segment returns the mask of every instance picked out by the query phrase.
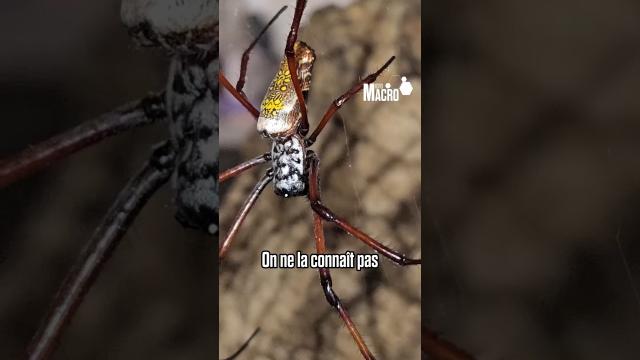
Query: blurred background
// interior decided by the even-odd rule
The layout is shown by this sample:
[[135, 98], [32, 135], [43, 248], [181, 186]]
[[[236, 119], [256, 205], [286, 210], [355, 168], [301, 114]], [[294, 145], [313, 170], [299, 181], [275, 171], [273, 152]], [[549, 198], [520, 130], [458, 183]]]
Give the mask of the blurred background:
[[519, 1], [433, 1], [426, 7], [425, 30], [426, 90], [424, 142], [425, 150], [425, 283], [428, 291], [422, 313], [425, 323], [481, 359], [636, 359], [640, 351], [640, 297], [638, 291], [640, 276], [640, 140], [640, 9], [637, 2], [622, 0], [606, 2], [564, 0], [546, 3]]
[[[7, 156], [109, 110], [163, 88], [166, 80], [169, 60], [163, 52], [134, 48], [120, 19], [120, 0], [103, 0], [94, 2], [72, 1], [29, 0], [2, 3], [0, 14], [0, 102], [3, 113], [0, 125], [0, 158]], [[216, 356], [215, 260], [211, 238], [182, 228], [174, 219], [173, 192], [166, 185], [149, 203], [135, 222], [80, 307], [54, 358], [59, 359], [136, 359], [145, 357], [157, 359], [210, 359]], [[164, 123], [121, 135], [77, 154], [21, 182], [0, 190], [0, 359], [21, 358], [30, 339], [37, 328], [62, 280], [119, 191], [148, 158], [152, 145], [168, 137]]]
[[[300, 39], [315, 49], [317, 58], [314, 68], [308, 108], [311, 127], [317, 124], [329, 104], [361, 78], [378, 69], [393, 55], [398, 58], [377, 80], [399, 86], [401, 75], [408, 76], [414, 87], [413, 94], [395, 103], [368, 103], [358, 94], [339, 111], [343, 119], [332, 119], [312, 149], [320, 156], [320, 172], [324, 203], [338, 214], [385, 244], [413, 257], [420, 257], [421, 212], [420, 103], [420, 2], [411, 0], [323, 1], [310, 1], [303, 18]], [[306, 198], [285, 199], [275, 196], [271, 184], [265, 190], [242, 226], [232, 247], [220, 268], [220, 358], [232, 354], [256, 328], [262, 329], [240, 357], [248, 359], [360, 359], [361, 355], [338, 315], [324, 297], [316, 269], [261, 269], [259, 252], [266, 250], [275, 253], [315, 252], [311, 210]], [[333, 285], [374, 354], [380, 359], [418, 359], [420, 352], [420, 267], [401, 268], [382, 258], [380, 268], [358, 272], [352, 269], [332, 269]], [[220, 4], [220, 47], [221, 69], [234, 85], [238, 77], [242, 53], [264, 26], [283, 5], [289, 6], [251, 54], [245, 88], [249, 99], [258, 107], [281, 60], [296, 1], [227, 1]], [[257, 134], [255, 120], [225, 91], [220, 92], [220, 124], [221, 170], [270, 150], [270, 143]], [[240, 206], [267, 167], [262, 166], [222, 185], [221, 236], [225, 235]], [[350, 250], [359, 253], [372, 253], [369, 248], [330, 224], [325, 224], [325, 235], [329, 252], [340, 253]]]

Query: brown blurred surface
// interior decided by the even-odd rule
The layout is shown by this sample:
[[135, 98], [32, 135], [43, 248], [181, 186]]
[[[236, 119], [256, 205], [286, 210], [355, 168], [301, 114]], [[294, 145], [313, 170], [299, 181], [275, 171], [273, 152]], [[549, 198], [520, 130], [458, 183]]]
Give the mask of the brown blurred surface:
[[427, 71], [425, 128], [426, 170], [425, 281], [428, 287], [422, 314], [428, 325], [481, 359], [637, 359], [640, 349], [637, 339], [640, 332], [640, 249], [638, 245], [640, 204], [640, 10], [636, 1], [558, 1], [545, 3], [521, 1], [429, 1], [425, 23]]
[[[320, 172], [324, 203], [336, 212], [384, 243], [414, 257], [419, 257], [421, 216], [420, 160], [420, 5], [418, 1], [363, 1], [345, 8], [333, 7], [314, 12], [299, 37], [316, 50], [317, 60], [312, 81], [309, 111], [312, 129], [331, 101], [349, 88], [358, 78], [376, 70], [393, 54], [396, 60], [377, 82], [399, 85], [401, 74], [409, 77], [414, 87], [414, 93], [396, 103], [365, 103], [360, 93], [340, 111], [345, 122], [333, 120], [313, 148], [320, 156]], [[269, 185], [250, 213], [220, 270], [220, 357], [230, 355], [259, 326], [261, 330], [241, 358], [252, 359], [357, 359], [361, 357], [351, 337], [335, 311], [327, 302], [322, 292], [317, 269], [261, 269], [260, 252], [264, 249], [274, 253], [315, 252], [311, 210], [305, 198], [286, 199], [275, 196]], [[418, 359], [420, 338], [420, 267], [401, 268], [382, 258], [380, 269], [358, 271], [350, 269], [332, 271], [334, 288], [348, 308], [361, 333], [379, 359]], [[239, 207], [257, 180], [266, 171], [264, 166], [231, 181], [222, 196], [221, 224], [223, 237]], [[372, 253], [368, 247], [331, 225], [325, 225], [325, 232], [329, 251], [339, 254], [351, 249], [357, 253]], [[255, 128], [239, 151], [222, 153], [222, 169], [232, 166], [231, 156], [247, 159], [269, 149], [269, 142], [257, 135]], [[247, 87], [266, 89], [267, 81], [253, 80], [252, 75], [274, 74], [286, 39], [286, 28], [284, 34], [274, 30], [271, 36], [281, 41], [281, 48], [271, 51], [275, 61], [264, 67], [250, 63]], [[225, 48], [233, 47], [241, 51], [252, 41], [252, 34], [247, 32], [245, 39], [232, 46], [225, 44], [225, 21], [239, 21], [221, 14], [221, 57], [231, 80], [235, 82], [239, 65], [225, 61]], [[224, 132], [225, 121], [250, 121], [222, 99], [221, 109], [230, 111], [221, 115], [221, 138], [235, 135]], [[290, 8], [278, 21], [289, 24], [294, 10]], [[273, 1], [273, 14], [283, 4]], [[259, 105], [261, 95], [252, 102]]]
[[[120, 20], [120, 1], [66, 2], [34, 0], [2, 5], [0, 13], [2, 51], [0, 57], [0, 100], [3, 120], [0, 124], [0, 156], [6, 156], [119, 105], [164, 87], [169, 63], [162, 52], [134, 49]], [[89, 293], [61, 342], [55, 359], [210, 359], [216, 356], [215, 292], [215, 251], [210, 238], [185, 230], [175, 222], [171, 189], [165, 186], [142, 212]], [[114, 138], [59, 163], [25, 181], [0, 190], [0, 359], [20, 358], [63, 278], [120, 189], [145, 161], [153, 144], [167, 137], [167, 128], [161, 124]]]

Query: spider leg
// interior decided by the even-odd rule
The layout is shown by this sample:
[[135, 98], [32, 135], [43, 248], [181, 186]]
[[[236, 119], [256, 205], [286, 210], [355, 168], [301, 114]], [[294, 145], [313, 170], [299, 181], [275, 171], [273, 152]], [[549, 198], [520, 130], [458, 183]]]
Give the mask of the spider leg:
[[[370, 351], [364, 341], [364, 340], [358, 331], [349, 314], [332, 287], [332, 281], [330, 271], [328, 268], [319, 268], [319, 272], [321, 284], [323, 291], [328, 303], [337, 310], [340, 316], [357, 345], [365, 360], [375, 360], [375, 358]], [[313, 214], [314, 220], [314, 234], [316, 245], [317, 253], [322, 254], [326, 252], [325, 241], [323, 229], [322, 219], [320, 215], [314, 212]]]
[[251, 103], [243, 92], [238, 92], [224, 75], [222, 71], [219, 71], [219, 81], [223, 86], [228, 91], [250, 112], [257, 122], [259, 116], [259, 112]]
[[240, 69], [240, 74], [235, 87], [232, 86], [229, 80], [225, 77], [221, 71], [219, 73], [219, 81], [252, 115], [257, 120], [259, 116], [259, 112], [248, 99], [243, 90], [245, 83], [247, 68], [251, 50], [253, 49], [261, 37], [272, 24], [287, 7], [288, 6], [283, 6], [261, 31], [247, 49], [243, 52]]
[[365, 83], [368, 84], [373, 82], [391, 63], [396, 58], [393, 55], [383, 66], [374, 73], [370, 74], [366, 77], [357, 83], [350, 89], [332, 102], [332, 103], [326, 111], [321, 120], [310, 136], [306, 139], [306, 145], [310, 146], [315, 142], [317, 137], [321, 132], [327, 123], [342, 106], [345, 103], [354, 95], [362, 89]]
[[249, 345], [249, 344], [252, 340], [258, 333], [260, 331], [260, 327], [258, 327], [250, 336], [241, 346], [235, 353], [230, 356], [223, 359], [221, 360], [233, 360], [237, 358]]
[[344, 231], [355, 237], [384, 256], [388, 258], [395, 263], [402, 266], [409, 265], [416, 265], [421, 264], [421, 259], [409, 259], [405, 255], [382, 244], [335, 214], [328, 208], [322, 204], [320, 196], [319, 179], [319, 161], [317, 156], [311, 151], [309, 151], [310, 170], [309, 179], [309, 198], [312, 209], [326, 221], [334, 223]]
[[71, 320], [84, 296], [96, 279], [103, 266], [113, 253], [131, 223], [137, 216], [148, 200], [170, 177], [173, 171], [175, 154], [169, 143], [165, 142], [162, 146], [157, 147], [150, 159], [138, 174], [132, 178], [120, 193], [98, 227], [76, 263], [65, 279], [56, 296], [52, 307], [45, 320], [33, 338], [27, 351], [31, 360], [48, 358], [53, 352], [65, 328]]
[[245, 171], [250, 169], [260, 164], [267, 162], [271, 160], [271, 153], [266, 153], [237, 165], [223, 172], [219, 176], [219, 182], [221, 183], [229, 179], [239, 175]]
[[293, 22], [287, 39], [285, 50], [285, 55], [287, 59], [288, 67], [300, 107], [301, 115], [302, 117], [299, 129], [299, 133], [304, 136], [309, 131], [309, 126], [306, 106], [300, 82], [298, 78], [297, 63], [295, 56], [294, 46], [296, 42], [302, 15], [307, 2], [306, 0], [297, 0], [295, 9]]
[[10, 158], [0, 160], [0, 188], [4, 187], [44, 168], [52, 163], [100, 141], [110, 136], [122, 133], [133, 128], [154, 123], [158, 120], [165, 118], [165, 112], [164, 93], [149, 96], [141, 100], [130, 103], [120, 107], [115, 110], [101, 115], [97, 118], [81, 124], [76, 127], [33, 146]]
[[272, 18], [243, 53], [241, 62], [240, 73], [235, 89], [244, 96], [243, 88], [245, 84], [246, 74], [250, 53], [253, 48], [257, 43], [262, 36], [266, 31], [281, 14], [286, 10], [287, 6], [283, 6]]
[[273, 172], [270, 168], [255, 186], [248, 197], [245, 201], [240, 211], [236, 217], [229, 231], [221, 245], [219, 247], [219, 258], [221, 261], [229, 249], [242, 223], [254, 205], [259, 196], [267, 185], [273, 180]]

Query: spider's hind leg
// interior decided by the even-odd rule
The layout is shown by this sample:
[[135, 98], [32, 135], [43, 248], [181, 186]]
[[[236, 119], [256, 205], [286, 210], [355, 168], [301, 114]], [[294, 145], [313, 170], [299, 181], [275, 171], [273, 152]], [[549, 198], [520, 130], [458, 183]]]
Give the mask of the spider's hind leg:
[[[347, 327], [358, 347], [365, 360], [375, 360], [375, 358], [367, 346], [352, 320], [348, 312], [333, 289], [331, 275], [328, 268], [319, 268], [319, 272], [321, 284], [324, 294], [329, 304], [338, 311], [339, 315]], [[323, 230], [322, 218], [318, 214], [314, 212], [314, 237], [315, 237], [317, 253], [322, 254], [326, 252], [325, 240]]]
[[271, 153], [264, 153], [264, 154], [239, 164], [231, 168], [226, 170], [219, 175], [219, 182], [222, 183], [245, 172], [246, 171], [258, 165], [271, 161]]
[[252, 208], [260, 195], [265, 188], [273, 179], [273, 170], [269, 169], [261, 179], [255, 186], [243, 205], [224, 240], [219, 247], [219, 258], [221, 261], [229, 249], [233, 240], [234, 240], [241, 225]]
[[417, 265], [421, 264], [421, 259], [412, 259], [399, 252], [384, 245], [370, 236], [338, 216], [323, 204], [320, 197], [319, 176], [319, 159], [313, 151], [309, 151], [308, 155], [309, 177], [309, 192], [308, 197], [312, 208], [315, 214], [319, 215], [323, 220], [335, 223], [339, 227], [344, 231], [353, 236], [375, 250], [395, 263], [402, 266], [409, 265]]

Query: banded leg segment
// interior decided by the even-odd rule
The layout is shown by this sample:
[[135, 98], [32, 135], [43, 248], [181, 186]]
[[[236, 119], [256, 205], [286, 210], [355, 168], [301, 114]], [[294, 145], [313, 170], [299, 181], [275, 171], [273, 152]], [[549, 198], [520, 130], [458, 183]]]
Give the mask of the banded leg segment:
[[255, 186], [246, 200], [228, 232], [228, 233], [224, 240], [219, 247], [219, 260], [221, 261], [229, 249], [233, 240], [234, 240], [241, 225], [250, 211], [253, 207], [259, 196], [267, 185], [273, 180], [273, 170], [269, 169], [266, 173]]
[[421, 259], [410, 259], [403, 254], [382, 244], [335, 214], [328, 208], [322, 204], [320, 196], [319, 179], [319, 161], [314, 152], [310, 151], [309, 159], [310, 163], [309, 182], [309, 198], [312, 209], [326, 221], [334, 223], [343, 230], [356, 238], [375, 250], [395, 263], [402, 266], [409, 265], [417, 265], [421, 264]]
[[[367, 346], [352, 320], [347, 310], [342, 303], [332, 287], [332, 281], [329, 269], [320, 267], [319, 272], [321, 284], [323, 291], [328, 303], [338, 311], [339, 315], [344, 322], [347, 328], [357, 345], [365, 360], [375, 360], [375, 358], [370, 351]], [[314, 234], [317, 252], [319, 254], [324, 254], [326, 250], [322, 219], [316, 212], [313, 213], [314, 221]]]

